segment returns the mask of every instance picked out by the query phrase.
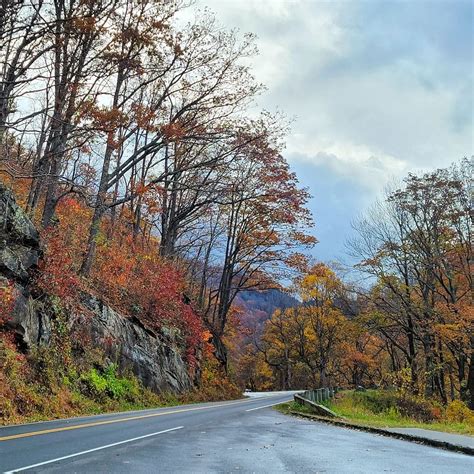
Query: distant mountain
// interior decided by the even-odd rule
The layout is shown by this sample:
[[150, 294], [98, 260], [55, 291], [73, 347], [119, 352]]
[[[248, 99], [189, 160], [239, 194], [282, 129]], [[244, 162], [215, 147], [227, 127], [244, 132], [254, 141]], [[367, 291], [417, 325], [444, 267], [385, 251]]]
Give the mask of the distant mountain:
[[240, 319], [241, 323], [244, 327], [249, 329], [253, 332], [260, 334], [264, 324], [272, 315], [276, 309], [284, 309], [298, 305], [298, 300], [290, 295], [280, 290], [273, 289], [264, 291], [246, 291], [239, 294], [236, 299], [235, 303], [241, 308], [242, 312]]

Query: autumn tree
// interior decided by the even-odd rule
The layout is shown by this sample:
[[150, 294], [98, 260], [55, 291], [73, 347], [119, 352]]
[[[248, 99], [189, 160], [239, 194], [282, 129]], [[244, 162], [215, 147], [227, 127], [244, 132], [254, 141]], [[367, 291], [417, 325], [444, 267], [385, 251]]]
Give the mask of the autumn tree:
[[257, 139], [251, 141], [246, 135], [238, 138], [247, 144], [238, 149], [227, 171], [224, 195], [214, 204], [213, 211], [217, 217], [214, 232], [207, 243], [207, 255], [218, 255], [218, 267], [212, 270], [207, 267], [202, 268], [202, 272], [208, 274], [208, 281], [203, 282], [208, 291], [200, 291], [198, 304], [213, 335], [220, 360], [226, 365], [226, 348], [219, 342], [225, 330], [228, 313], [238, 293], [244, 290], [268, 288], [277, 285], [278, 280], [290, 276], [292, 271], [299, 270], [304, 262], [300, 251], [314, 243], [314, 239], [305, 232], [311, 224], [311, 217], [305, 206], [309, 196], [305, 190], [298, 187], [297, 180], [277, 148], [257, 129]]
[[[448, 398], [446, 383], [449, 379], [452, 395], [472, 393], [468, 373], [468, 363], [471, 359], [472, 309], [472, 211], [470, 198], [472, 163], [465, 159], [459, 165], [420, 176], [408, 175], [402, 188], [389, 192], [385, 201], [377, 205], [371, 213], [355, 225], [359, 236], [351, 243], [352, 252], [361, 259], [360, 268], [378, 279], [369, 296], [373, 309], [373, 323], [383, 337], [387, 339], [395, 362], [397, 353], [401, 354], [411, 370], [412, 381], [415, 388], [422, 382], [426, 396], [436, 395], [444, 401]], [[425, 369], [421, 380], [421, 360]], [[458, 380], [454, 384], [454, 371]]]
[[[255, 97], [264, 89], [253, 76], [248, 60], [256, 54], [255, 37], [225, 30], [209, 12], [198, 13], [185, 25], [181, 11], [190, 5], [186, 1], [150, 0], [6, 0], [1, 3], [0, 28], [1, 56], [0, 117], [2, 173], [18, 185], [30, 216], [39, 224], [46, 247], [38, 281], [39, 291], [72, 302], [79, 287], [86, 292], [97, 292], [128, 314], [138, 315], [148, 327], [159, 327], [163, 321], [176, 326], [199, 346], [197, 313], [207, 327], [222, 366], [227, 367], [227, 337], [237, 295], [244, 290], [274, 287], [304, 268], [306, 259], [301, 253], [315, 242], [306, 230], [312, 223], [306, 205], [310, 195], [299, 186], [283, 155], [285, 124], [281, 117], [254, 113]], [[162, 290], [148, 291], [147, 284]]]
[[332, 270], [323, 264], [315, 264], [303, 276], [296, 278], [295, 289], [300, 303], [294, 307], [283, 311], [277, 310], [267, 322], [261, 340], [256, 342], [258, 349], [264, 356], [266, 363], [278, 373], [280, 378], [279, 388], [323, 387], [338, 385], [343, 380], [340, 376], [341, 367], [346, 361], [348, 347], [352, 347], [352, 336], [354, 325], [337, 306], [337, 300], [343, 285]]
[[[140, 194], [136, 190], [156, 184], [166, 186], [181, 173], [201, 167], [208, 163], [206, 159], [191, 160], [189, 155], [183, 158], [179, 150], [184, 150], [189, 142], [204, 142], [225, 132], [225, 121], [245, 104], [261, 87], [253, 81], [248, 68], [240, 64], [241, 59], [254, 53], [253, 41], [251, 37], [240, 42], [233, 33], [222, 32], [213, 16], [205, 15], [182, 31], [168, 32], [155, 47], [158, 53], [144, 55], [140, 66], [144, 71], [144, 83], [134, 103], [135, 112], [126, 127], [122, 127], [113, 151], [120, 158], [112, 169], [108, 165], [108, 154], [103, 165], [95, 214], [91, 227], [87, 253], [81, 270], [84, 275], [89, 274], [94, 258], [94, 243], [99, 231], [99, 225], [106, 210], [134, 199]], [[116, 186], [127, 177], [132, 179], [129, 186], [123, 189]], [[113, 201], [103, 202], [107, 192], [116, 189]], [[215, 161], [220, 155], [214, 156], [210, 160]], [[183, 165], [181, 169], [176, 169], [176, 164]], [[161, 38], [153, 36], [159, 42]], [[175, 160], [170, 159], [171, 152]]]
[[38, 88], [45, 66], [44, 57], [51, 48], [47, 38], [50, 31], [50, 24], [46, 10], [48, 6], [44, 0], [5, 0], [0, 3], [0, 146], [3, 142], [7, 130], [14, 132], [20, 129], [22, 123], [43, 112], [40, 108], [17, 113], [18, 106], [17, 101], [20, 97], [31, 97], [33, 91]]
[[51, 57], [47, 59], [53, 72], [53, 94], [50, 114], [51, 118], [48, 125], [43, 149], [40, 158], [34, 163], [33, 172], [34, 177], [29, 198], [29, 208], [35, 210], [42, 191], [45, 190], [45, 199], [41, 223], [45, 227], [49, 225], [58, 201], [58, 188], [71, 147], [76, 147], [88, 138], [78, 126], [77, 115], [84, 101], [97, 94], [96, 85], [103, 78], [98, 61], [101, 50], [107, 46], [108, 39], [104, 34], [111, 14], [118, 5], [116, 0], [107, 0], [96, 2], [84, 2], [76, 0], [54, 0], [51, 9]]

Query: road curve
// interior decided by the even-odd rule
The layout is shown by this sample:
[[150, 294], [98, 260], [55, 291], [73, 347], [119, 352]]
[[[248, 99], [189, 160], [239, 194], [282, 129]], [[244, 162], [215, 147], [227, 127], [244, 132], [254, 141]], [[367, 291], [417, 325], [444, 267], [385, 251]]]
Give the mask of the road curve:
[[56, 472], [103, 473], [203, 472], [335, 472], [366, 473], [370, 472], [451, 473], [471, 473], [473, 465], [472, 457], [402, 441], [285, 416], [271, 409], [271, 406], [291, 399], [292, 393], [279, 392], [237, 401], [209, 403], [70, 419], [0, 428], [0, 472]]

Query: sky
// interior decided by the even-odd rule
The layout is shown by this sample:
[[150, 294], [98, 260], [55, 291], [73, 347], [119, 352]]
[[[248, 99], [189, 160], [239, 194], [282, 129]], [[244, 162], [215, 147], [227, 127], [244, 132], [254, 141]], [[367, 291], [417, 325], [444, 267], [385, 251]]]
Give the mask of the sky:
[[351, 236], [351, 222], [380, 197], [388, 184], [399, 181], [409, 172], [418, 172], [447, 166], [454, 161], [474, 155], [473, 116], [474, 78], [473, 53], [474, 43], [473, 0], [332, 0], [197, 0], [196, 7], [213, 10], [225, 28], [237, 28], [240, 34], [251, 32], [256, 34], [260, 55], [253, 60], [253, 70], [257, 79], [269, 88], [259, 99], [259, 106], [271, 111], [281, 111], [294, 120], [284, 154], [303, 185], [308, 187], [313, 197], [310, 203], [316, 223], [314, 232], [320, 242], [314, 250], [315, 257], [323, 261], [346, 260], [345, 241]]

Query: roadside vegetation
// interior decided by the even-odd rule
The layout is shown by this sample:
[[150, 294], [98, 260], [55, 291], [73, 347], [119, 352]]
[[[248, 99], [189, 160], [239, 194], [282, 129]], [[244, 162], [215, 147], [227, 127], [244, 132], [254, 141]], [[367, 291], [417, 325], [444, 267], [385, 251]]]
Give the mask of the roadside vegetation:
[[144, 409], [205, 401], [238, 398], [242, 397], [242, 392], [226, 378], [221, 376], [219, 365], [210, 352], [202, 361], [202, 377], [200, 387], [181, 395], [170, 393], [156, 393], [144, 387], [131, 372], [121, 373], [118, 368], [118, 364], [107, 360], [102, 350], [98, 347], [84, 341], [72, 337], [67, 327], [66, 320], [56, 298], [51, 304], [56, 306], [57, 313], [52, 329], [52, 340], [48, 346], [40, 346], [27, 353], [20, 352], [15, 342], [13, 333], [6, 331], [0, 333], [0, 425], [44, 420], [102, 413]]
[[[0, 420], [5, 422], [200, 400], [230, 399], [240, 395], [238, 387], [265, 390], [322, 387], [380, 387], [379, 392], [342, 396], [334, 402], [344, 416], [390, 423], [460, 424], [468, 431], [474, 405], [473, 220], [472, 209], [473, 161], [466, 158], [450, 167], [418, 175], [411, 174], [354, 224], [355, 237], [348, 245], [355, 266], [349, 269], [314, 261], [309, 251], [317, 241], [312, 233], [313, 219], [308, 208], [309, 191], [301, 186], [284, 156], [289, 121], [279, 113], [256, 112], [257, 97], [266, 88], [255, 79], [251, 65], [257, 53], [255, 36], [224, 30], [213, 13], [189, 11], [193, 2], [160, 0], [60, 0], [35, 2], [3, 1], [0, 16], [0, 183], [9, 189], [41, 234], [42, 258], [26, 282], [28, 295], [56, 311], [50, 347], [30, 348], [7, 327], [15, 305], [17, 276], [0, 277]], [[66, 321], [81, 304], [79, 294], [91, 295], [155, 333], [166, 329], [177, 335], [178, 350], [196, 390], [178, 399], [149, 392], [130, 374], [119, 371], [120, 361], [110, 361], [87, 341], [68, 334]], [[237, 303], [243, 294], [271, 290], [286, 291], [293, 296], [272, 314], [244, 314]], [[293, 281], [292, 287], [284, 290], [281, 283]]]
[[77, 367], [58, 360], [58, 354], [50, 349], [41, 349], [27, 356], [19, 353], [13, 344], [3, 338], [0, 342], [0, 423], [5, 425], [26, 422], [93, 414], [112, 411], [123, 411], [164, 405], [170, 403], [177, 403], [175, 399], [159, 396], [144, 388], [133, 375], [119, 376], [115, 365], [101, 368], [92, 367], [92, 355], [89, 365], [79, 371]]
[[[79, 293], [95, 296], [123, 316], [132, 318], [151, 331], [169, 330], [177, 335], [180, 355], [197, 389], [176, 401], [230, 399], [242, 394], [229, 376], [231, 372], [227, 348], [235, 332], [236, 296], [246, 290], [272, 288], [299, 268], [306, 259], [299, 253], [316, 241], [307, 231], [313, 222], [306, 205], [309, 198], [282, 155], [288, 122], [281, 114], [255, 113], [256, 98], [266, 88], [254, 78], [248, 59], [257, 56], [255, 36], [225, 30], [211, 11], [193, 11], [189, 2], [158, 0], [117, 0], [91, 1], [61, 0], [54, 2], [3, 2], [0, 15], [0, 183], [11, 190], [40, 233], [43, 258], [26, 286], [37, 303], [54, 301], [66, 320], [80, 305]], [[19, 334], [10, 334], [8, 326], [15, 302], [16, 276], [0, 277], [0, 419], [6, 422], [168, 403], [168, 397], [147, 392], [131, 374], [119, 373], [120, 361], [108, 361], [84, 340], [75, 339], [69, 348], [62, 327], [57, 327], [60, 344], [47, 348], [26, 348]]]
[[[456, 400], [445, 406], [437, 402], [420, 397], [389, 390], [378, 390], [356, 391], [348, 390], [337, 393], [335, 398], [322, 403], [346, 421], [361, 425], [382, 428], [407, 427], [420, 428], [474, 436], [474, 414], [463, 402]], [[312, 414], [311, 409], [294, 402], [279, 405], [279, 410], [285, 413], [294, 412]]]

